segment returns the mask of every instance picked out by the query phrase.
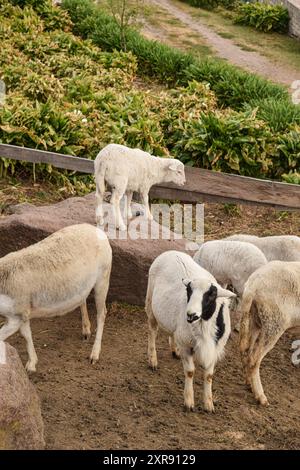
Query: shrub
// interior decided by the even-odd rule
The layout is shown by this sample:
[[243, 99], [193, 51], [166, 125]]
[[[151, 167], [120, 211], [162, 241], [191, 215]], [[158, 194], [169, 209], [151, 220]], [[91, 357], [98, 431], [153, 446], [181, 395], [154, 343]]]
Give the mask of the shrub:
[[267, 177], [272, 170], [273, 160], [277, 153], [275, 145], [275, 141], [271, 132], [264, 122], [256, 119], [255, 113], [247, 112], [243, 113], [229, 112], [224, 114], [211, 112], [201, 115], [200, 119], [182, 123], [181, 136], [174, 147], [184, 163], [193, 166], [256, 177]]
[[237, 14], [235, 21], [237, 23], [251, 26], [264, 32], [275, 31], [281, 33], [285, 33], [288, 31], [289, 19], [288, 9], [281, 5], [274, 5], [262, 3], [246, 3], [243, 3], [238, 7]]
[[300, 106], [292, 103], [286, 100], [270, 98], [267, 98], [263, 100], [250, 100], [248, 106], [251, 108], [257, 108], [257, 117], [266, 121], [274, 132], [280, 132], [284, 131], [292, 124], [296, 124], [300, 125]]
[[295, 125], [289, 132], [277, 136], [277, 146], [279, 153], [279, 158], [273, 161], [273, 165], [274, 169], [272, 175], [275, 178], [281, 177], [282, 174], [291, 171], [295, 171], [299, 170], [300, 166], [300, 126]]
[[300, 173], [298, 172], [290, 172], [287, 174], [283, 174], [282, 177], [285, 182], [292, 184], [300, 184]]

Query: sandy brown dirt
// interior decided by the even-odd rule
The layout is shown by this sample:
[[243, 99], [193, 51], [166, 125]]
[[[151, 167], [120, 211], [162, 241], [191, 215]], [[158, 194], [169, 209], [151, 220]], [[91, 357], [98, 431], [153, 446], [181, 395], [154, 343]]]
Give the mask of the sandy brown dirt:
[[[180, 21], [185, 28], [185, 38], [189, 37], [189, 34], [196, 33], [206, 40], [207, 45], [213, 48], [217, 56], [227, 60], [231, 63], [241, 67], [251, 72], [253, 72], [279, 83], [284, 84], [290, 87], [292, 82], [299, 78], [299, 73], [291, 68], [282, 67], [278, 64], [273, 63], [265, 57], [254, 51], [246, 51], [237, 45], [230, 39], [223, 37], [201, 22], [201, 19], [194, 19], [189, 13], [184, 10], [184, 6], [169, 0], [146, 0], [161, 9], [165, 9], [168, 14]], [[158, 40], [165, 41], [165, 33], [159, 26], [155, 27], [153, 25], [145, 28], [148, 36]]]
[[[81, 325], [79, 311], [54, 319], [32, 321], [33, 335], [39, 359], [38, 372], [31, 376], [42, 400], [42, 412], [45, 423], [47, 449], [279, 449], [296, 449], [300, 447], [300, 425], [299, 421], [300, 403], [299, 391], [300, 369], [292, 365], [290, 348], [292, 337], [286, 334], [262, 363], [262, 380], [271, 404], [267, 409], [259, 407], [243, 383], [237, 346], [237, 333], [228, 341], [226, 357], [217, 367], [213, 386], [216, 412], [213, 416], [201, 410], [202, 378], [200, 368], [196, 371], [195, 394], [197, 409], [195, 413], [186, 413], [183, 409], [183, 372], [181, 362], [170, 357], [166, 336], [160, 332], [157, 343], [158, 347], [159, 370], [154, 373], [148, 368], [146, 360], [147, 328], [143, 310], [114, 304], [110, 307], [104, 331], [101, 361], [93, 367], [88, 361], [93, 339], [88, 343], [81, 340]], [[16, 334], [10, 341], [21, 352], [22, 361], [26, 361], [25, 342]], [[92, 304], [89, 309], [94, 324], [95, 312]]]

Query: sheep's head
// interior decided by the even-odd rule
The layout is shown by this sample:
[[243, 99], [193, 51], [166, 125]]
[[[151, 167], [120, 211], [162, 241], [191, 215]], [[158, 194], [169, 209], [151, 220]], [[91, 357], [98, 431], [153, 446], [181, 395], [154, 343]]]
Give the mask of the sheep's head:
[[205, 321], [210, 319], [216, 310], [217, 304], [217, 298], [232, 298], [237, 296], [232, 292], [223, 288], [218, 283], [212, 283], [207, 279], [200, 279], [194, 280], [184, 279], [183, 282], [186, 288], [187, 296], [187, 308], [186, 312], [187, 316], [187, 322], [192, 323], [198, 321], [201, 319]]
[[184, 166], [183, 163], [176, 159], [168, 159], [166, 165], [166, 170], [165, 181], [168, 182], [172, 182], [178, 185], [179, 186], [183, 186], [186, 182]]

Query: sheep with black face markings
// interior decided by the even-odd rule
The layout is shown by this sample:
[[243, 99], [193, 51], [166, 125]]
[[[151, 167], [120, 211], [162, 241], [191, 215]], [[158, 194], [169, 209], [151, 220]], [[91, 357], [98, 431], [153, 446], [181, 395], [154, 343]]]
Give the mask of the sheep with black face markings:
[[109, 144], [100, 151], [95, 160], [96, 202], [96, 222], [99, 227], [104, 224], [103, 214], [103, 201], [105, 190], [105, 181], [112, 189], [111, 204], [112, 204], [116, 226], [122, 230], [126, 229], [120, 210], [120, 202], [125, 193], [127, 198], [127, 215], [129, 219], [132, 217], [131, 206], [131, 202], [134, 191], [140, 193], [146, 212], [146, 217], [150, 220], [154, 219], [149, 208], [149, 191], [152, 186], [164, 182], [173, 182], [181, 187], [185, 182], [185, 173], [183, 163], [176, 159], [164, 158], [156, 157], [139, 149], [134, 149], [118, 144]]
[[185, 376], [184, 401], [186, 409], [193, 410], [194, 404], [193, 378], [195, 369], [194, 360], [204, 368], [204, 409], [210, 412], [214, 411], [212, 395], [212, 378], [216, 362], [222, 357], [230, 332], [229, 299], [236, 296], [231, 292], [222, 288], [211, 274], [202, 268], [187, 254], [175, 251], [167, 251], [156, 258], [150, 268], [146, 300], [146, 311], [148, 318], [149, 331], [148, 342], [148, 356], [149, 364], [152, 369], [157, 369], [156, 338], [159, 326], [169, 334], [171, 347], [174, 354], [176, 345], [182, 359]]
[[106, 234], [100, 229], [88, 224], [80, 224], [67, 227], [54, 233], [43, 240], [19, 251], [11, 253], [0, 259], [0, 315], [5, 317], [7, 321], [0, 330], [0, 341], [5, 340], [19, 330], [21, 334], [26, 340], [29, 359], [26, 365], [27, 371], [35, 371], [38, 360], [33, 343], [30, 325], [30, 320], [34, 318], [44, 318], [63, 315], [79, 307], [81, 308], [83, 335], [88, 338], [91, 334], [86, 299], [94, 287], [97, 315], [97, 329], [95, 341], [90, 358], [92, 363], [97, 361], [100, 353], [102, 336], [106, 313], [106, 298], [108, 290], [112, 259], [112, 251]]

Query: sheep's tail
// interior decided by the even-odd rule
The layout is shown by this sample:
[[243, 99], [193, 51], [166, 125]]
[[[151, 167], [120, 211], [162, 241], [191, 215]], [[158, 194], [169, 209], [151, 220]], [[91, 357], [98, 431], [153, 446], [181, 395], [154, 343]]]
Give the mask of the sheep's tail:
[[145, 311], [149, 321], [153, 316], [152, 305], [153, 285], [153, 280], [151, 274], [151, 272], [149, 272], [148, 282], [146, 295], [145, 304]]
[[105, 190], [105, 166], [102, 161], [101, 163], [101, 158], [96, 158], [96, 159], [94, 163], [94, 170], [96, 186], [96, 192], [102, 195], [104, 194]]
[[245, 290], [244, 293], [241, 305], [241, 318], [239, 338], [239, 343], [240, 351], [242, 354], [248, 350], [250, 346], [251, 338], [251, 331], [252, 311], [254, 306], [254, 302], [252, 294], [248, 293]]

